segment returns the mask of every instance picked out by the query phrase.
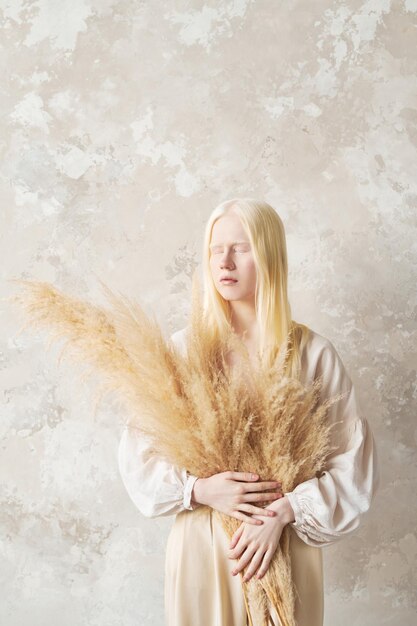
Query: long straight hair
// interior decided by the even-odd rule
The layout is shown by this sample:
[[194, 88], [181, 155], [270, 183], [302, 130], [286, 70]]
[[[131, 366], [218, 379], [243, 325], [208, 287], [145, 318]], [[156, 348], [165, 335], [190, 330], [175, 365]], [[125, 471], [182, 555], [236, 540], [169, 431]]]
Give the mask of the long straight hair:
[[204, 312], [208, 331], [217, 336], [221, 336], [226, 329], [231, 327], [231, 307], [229, 301], [223, 298], [216, 288], [212, 276], [210, 265], [210, 247], [213, 225], [222, 216], [232, 211], [238, 215], [246, 232], [250, 242], [256, 266], [255, 308], [259, 334], [259, 355], [263, 364], [271, 366], [279, 350], [285, 346], [287, 353], [285, 371], [285, 375], [298, 378], [301, 366], [301, 354], [308, 337], [310, 329], [305, 325], [292, 320], [291, 311], [287, 290], [288, 274], [287, 247], [283, 222], [273, 207], [265, 202], [250, 198], [233, 198], [218, 205], [211, 213], [205, 227], [203, 249]]

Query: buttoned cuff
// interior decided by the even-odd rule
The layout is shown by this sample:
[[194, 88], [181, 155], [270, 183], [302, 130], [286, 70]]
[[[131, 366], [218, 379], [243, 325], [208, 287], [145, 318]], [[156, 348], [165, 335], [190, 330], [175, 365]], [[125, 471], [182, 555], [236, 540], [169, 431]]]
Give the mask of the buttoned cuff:
[[187, 470], [187, 480], [185, 484], [183, 499], [184, 508], [189, 510], [193, 510], [199, 506], [199, 504], [192, 506], [191, 503], [191, 497], [194, 484], [199, 477], [191, 474]]

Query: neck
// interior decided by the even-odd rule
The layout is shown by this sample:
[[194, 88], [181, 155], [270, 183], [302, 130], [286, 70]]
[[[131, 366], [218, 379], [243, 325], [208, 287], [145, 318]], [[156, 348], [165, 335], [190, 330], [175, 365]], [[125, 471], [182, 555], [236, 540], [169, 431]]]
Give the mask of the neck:
[[236, 334], [242, 337], [243, 340], [248, 341], [256, 341], [258, 334], [258, 327], [255, 308], [253, 302], [239, 300], [230, 302], [231, 312], [231, 324]]

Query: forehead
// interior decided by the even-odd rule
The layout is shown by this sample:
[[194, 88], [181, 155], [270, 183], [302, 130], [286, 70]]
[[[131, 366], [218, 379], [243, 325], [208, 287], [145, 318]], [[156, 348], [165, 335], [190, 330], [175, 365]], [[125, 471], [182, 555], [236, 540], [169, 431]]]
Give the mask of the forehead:
[[211, 242], [218, 244], [233, 244], [239, 242], [249, 242], [248, 236], [239, 217], [235, 214], [228, 214], [219, 218], [213, 225], [211, 235]]

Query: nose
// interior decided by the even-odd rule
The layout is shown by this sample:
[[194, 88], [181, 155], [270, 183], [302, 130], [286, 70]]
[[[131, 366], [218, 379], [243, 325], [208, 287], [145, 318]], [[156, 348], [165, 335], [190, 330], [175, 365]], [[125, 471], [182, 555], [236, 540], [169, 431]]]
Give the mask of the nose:
[[234, 264], [231, 258], [230, 259], [230, 254], [228, 251], [224, 252], [220, 260], [220, 267], [221, 269], [225, 268], [229, 268], [234, 266]]

